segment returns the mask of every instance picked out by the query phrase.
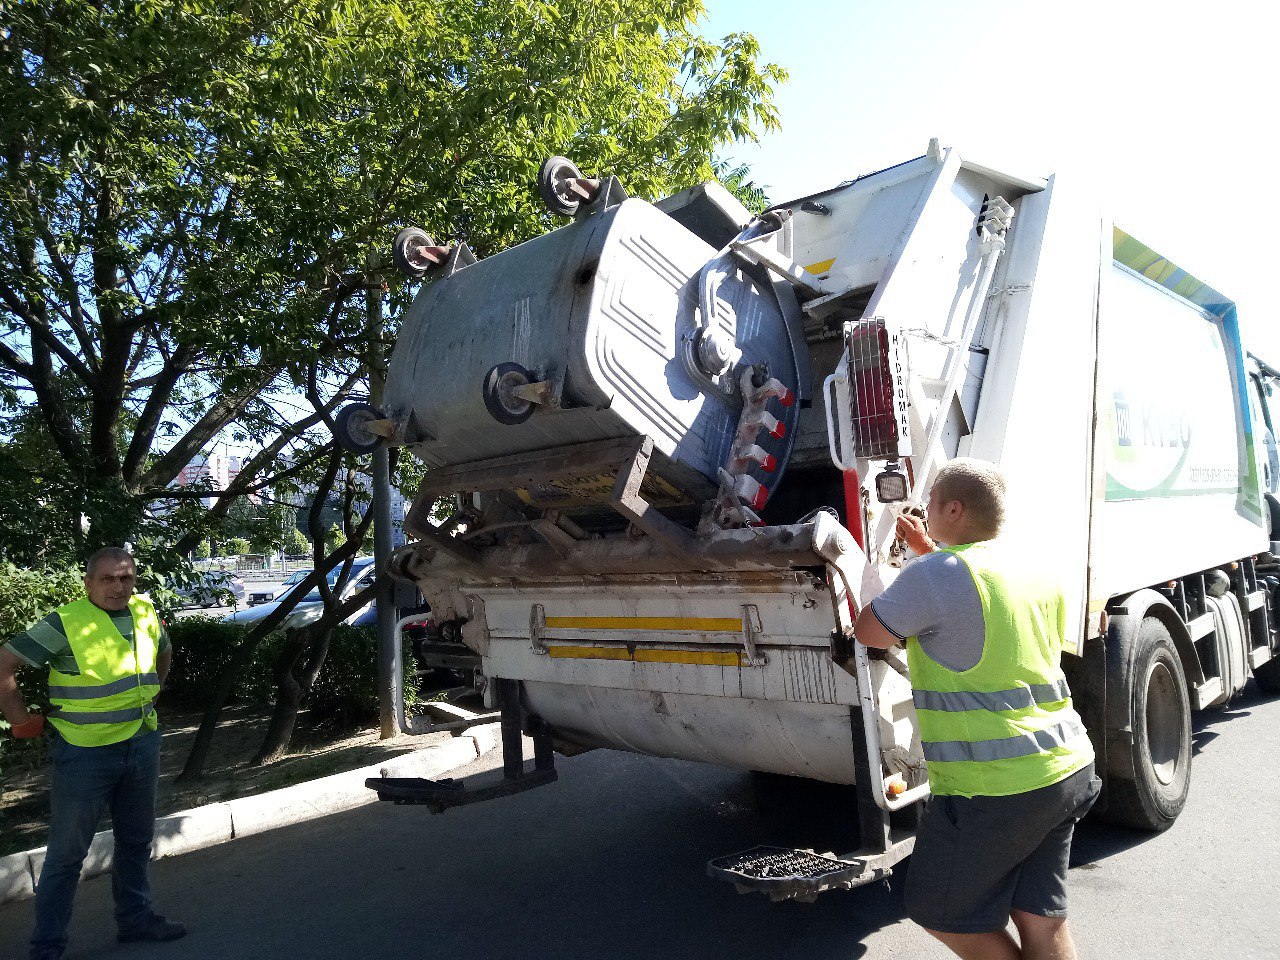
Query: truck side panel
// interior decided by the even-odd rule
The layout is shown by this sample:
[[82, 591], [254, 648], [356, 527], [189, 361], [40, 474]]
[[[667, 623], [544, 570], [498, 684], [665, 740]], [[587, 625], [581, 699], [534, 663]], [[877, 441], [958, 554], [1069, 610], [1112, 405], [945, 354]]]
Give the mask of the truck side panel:
[[1235, 378], [1241, 351], [1224, 319], [1117, 263], [1104, 274], [1101, 318], [1097, 448], [1103, 460], [1103, 475], [1095, 509], [1091, 594], [1097, 601], [1266, 551], [1270, 545], [1264, 522], [1257, 508], [1260, 482], [1252, 440], [1245, 435], [1241, 392]]
[[1066, 637], [1083, 639], [1092, 478], [1092, 434], [1099, 250], [1103, 244], [1102, 216], [1083, 186], [1055, 176], [1044, 191], [1023, 197], [1021, 204], [981, 343], [990, 352], [973, 432], [957, 453], [997, 462], [1008, 478], [1007, 512], [1002, 538], [1022, 546], [1043, 570], [1063, 584], [1069, 614]]

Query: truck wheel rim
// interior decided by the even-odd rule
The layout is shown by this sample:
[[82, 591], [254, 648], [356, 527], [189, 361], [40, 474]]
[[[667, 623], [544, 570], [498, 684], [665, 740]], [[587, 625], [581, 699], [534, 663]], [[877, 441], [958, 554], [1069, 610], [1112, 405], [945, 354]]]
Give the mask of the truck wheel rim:
[[1146, 737], [1152, 770], [1157, 779], [1164, 785], [1170, 785], [1176, 776], [1180, 753], [1182, 720], [1180, 713], [1175, 678], [1165, 663], [1159, 662], [1153, 664], [1148, 675], [1146, 695]]

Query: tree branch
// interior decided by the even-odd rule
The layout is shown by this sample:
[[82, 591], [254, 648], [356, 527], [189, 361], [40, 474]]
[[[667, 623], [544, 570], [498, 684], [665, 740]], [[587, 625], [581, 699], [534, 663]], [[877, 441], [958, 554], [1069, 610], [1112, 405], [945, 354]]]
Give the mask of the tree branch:
[[80, 296], [78, 283], [70, 266], [62, 257], [58, 250], [58, 245], [47, 224], [42, 218], [38, 218], [35, 224], [50, 262], [63, 283], [69, 308], [66, 314], [67, 323], [72, 330], [88, 364], [92, 366], [96, 359], [95, 344], [86, 324], [86, 316]]
[[177, 383], [187, 370], [188, 364], [193, 355], [193, 349], [183, 344], [165, 364], [156, 383], [152, 388], [135, 428], [122, 465], [122, 473], [126, 483], [135, 475], [149, 451]]
[[[243, 465], [238, 475], [218, 497], [209, 512], [212, 517], [226, 516], [232, 504], [237, 498], [258, 488], [250, 485], [266, 464], [273, 462], [288, 444], [322, 420], [322, 414], [318, 411], [293, 424], [281, 432], [274, 441], [256, 454]], [[185, 554], [195, 547], [200, 538], [197, 533], [189, 532], [181, 537], [174, 549], [179, 553]], [[308, 460], [295, 466], [299, 470], [324, 456], [335, 445], [331, 442], [321, 446]], [[334, 406], [344, 398], [351, 384], [357, 378], [353, 373], [329, 401]], [[152, 495], [156, 500], [171, 496], [171, 491]]]
[[4, 282], [0, 281], [0, 298], [9, 309], [24, 322], [34, 338], [38, 338], [70, 370], [88, 386], [94, 382], [95, 375], [84, 363], [81, 359], [64, 344], [51, 329], [46, 321], [24, 304], [16, 292]]
[[156, 461], [135, 481], [135, 488], [140, 490], [167, 486], [178, 474], [226, 424], [235, 418], [282, 370], [278, 365], [261, 369], [237, 391], [223, 395], [178, 442]]
[[7, 344], [0, 340], [0, 363], [31, 383], [36, 372], [34, 366], [23, 358]]
[[35, 339], [32, 343], [32, 366], [34, 375], [30, 380], [37, 396], [37, 408], [56, 447], [73, 472], [84, 467], [84, 449], [78, 432], [63, 399], [59, 394], [54, 383], [54, 373], [49, 352], [41, 341]]

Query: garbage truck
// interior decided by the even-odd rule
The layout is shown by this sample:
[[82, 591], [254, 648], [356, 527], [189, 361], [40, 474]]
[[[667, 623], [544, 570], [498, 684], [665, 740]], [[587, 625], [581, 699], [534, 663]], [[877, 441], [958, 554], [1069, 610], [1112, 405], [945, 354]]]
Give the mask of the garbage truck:
[[708, 872], [746, 891], [802, 900], [885, 877], [913, 848], [913, 823], [929, 788], [905, 655], [856, 643], [855, 615], [913, 559], [894, 531], [897, 515], [921, 502], [938, 470], [956, 456], [989, 459], [1007, 476], [1009, 499], [1003, 538], [1061, 584], [1068, 605], [1064, 666], [1105, 782], [1100, 815], [1143, 830], [1164, 830], [1181, 812], [1191, 783], [1191, 713], [1225, 705], [1253, 676], [1267, 692], [1280, 690], [1276, 628], [1280, 580], [1276, 452], [1268, 399], [1278, 372], [1243, 349], [1235, 303], [1106, 218], [1090, 190], [1068, 176], [1010, 175], [931, 141], [925, 155], [753, 215], [717, 182], [654, 201], [630, 197], [616, 176], [587, 176], [561, 156], [544, 163], [536, 188], [563, 226], [485, 259], [408, 227], [395, 239], [395, 263], [420, 285], [390, 359], [383, 403], [344, 408], [337, 434], [352, 450], [397, 445], [430, 467], [404, 522], [412, 539], [389, 558], [389, 573], [425, 594], [443, 638], [478, 664], [488, 704], [501, 712], [503, 778], [485, 786], [395, 778], [369, 780], [381, 799], [439, 810], [544, 786], [556, 780], [555, 757], [603, 747], [853, 786], [860, 848], [829, 853], [762, 845], [711, 860]]

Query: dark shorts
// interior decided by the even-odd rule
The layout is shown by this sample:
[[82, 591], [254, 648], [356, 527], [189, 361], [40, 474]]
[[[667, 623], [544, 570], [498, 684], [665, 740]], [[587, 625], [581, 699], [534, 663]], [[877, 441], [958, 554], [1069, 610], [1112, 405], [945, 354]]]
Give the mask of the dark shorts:
[[1003, 930], [1009, 922], [1011, 908], [1046, 917], [1066, 917], [1067, 908], [1066, 880], [1074, 824], [1086, 814], [1096, 799], [1101, 785], [1091, 763], [1060, 782], [1028, 793], [1002, 797], [934, 796], [924, 811], [909, 869], [905, 892], [907, 914], [922, 927], [948, 933], [976, 933]]

